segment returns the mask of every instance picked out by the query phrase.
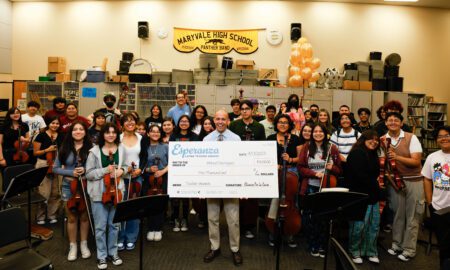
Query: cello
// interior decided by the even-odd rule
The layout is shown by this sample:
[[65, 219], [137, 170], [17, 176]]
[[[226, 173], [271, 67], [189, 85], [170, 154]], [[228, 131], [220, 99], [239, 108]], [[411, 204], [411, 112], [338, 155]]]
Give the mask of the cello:
[[[104, 175], [103, 178], [105, 189], [103, 193], [102, 194], [102, 203], [106, 205], [107, 204], [117, 205], [118, 202], [122, 201], [122, 194], [120, 190], [118, 188], [118, 183], [120, 180], [120, 178], [117, 178], [116, 172], [114, 167], [114, 178], [112, 178], [110, 173]], [[112, 151], [110, 151], [109, 154], [109, 164], [115, 166], [115, 164]]]
[[16, 151], [13, 156], [13, 161], [17, 162], [18, 163], [25, 163], [29, 160], [29, 156], [27, 152], [25, 151], [27, 150], [29, 146], [29, 142], [22, 142], [21, 137], [22, 137], [21, 132], [21, 126], [19, 126], [18, 129], [18, 140], [14, 142], [14, 147]]

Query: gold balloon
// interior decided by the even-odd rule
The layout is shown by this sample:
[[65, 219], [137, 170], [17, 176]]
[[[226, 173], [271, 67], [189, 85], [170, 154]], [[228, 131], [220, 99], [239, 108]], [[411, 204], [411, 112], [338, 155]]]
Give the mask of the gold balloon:
[[316, 58], [314, 58], [311, 60], [311, 64], [310, 68], [313, 70], [315, 70], [319, 68], [321, 64], [320, 59]]
[[291, 87], [300, 87], [302, 85], [303, 79], [300, 75], [293, 75], [295, 76], [291, 76], [288, 81], [288, 85]]
[[293, 43], [291, 47], [291, 51], [300, 50], [301, 44], [297, 43]]
[[309, 43], [305, 43], [301, 45], [300, 49], [300, 53], [303, 58], [311, 58], [313, 54], [312, 45]]
[[311, 65], [312, 61], [312, 58], [302, 58], [304, 59], [305, 67], [309, 67], [309, 68], [313, 69]]
[[291, 51], [290, 60], [291, 65], [298, 66], [299, 64], [302, 59], [301, 55], [299, 50], [293, 50], [295, 51]]
[[304, 37], [302, 37], [296, 42], [301, 45], [308, 42], [308, 39]]
[[289, 69], [289, 75], [290, 77], [296, 75], [300, 75], [301, 71], [301, 69], [297, 66], [290, 66]]
[[317, 72], [313, 72], [311, 75], [311, 76], [308, 81], [311, 82], [315, 82], [320, 78], [320, 74]]
[[306, 67], [301, 70], [301, 75], [303, 78], [303, 79], [307, 80], [311, 77], [312, 73], [312, 70], [308, 67]]

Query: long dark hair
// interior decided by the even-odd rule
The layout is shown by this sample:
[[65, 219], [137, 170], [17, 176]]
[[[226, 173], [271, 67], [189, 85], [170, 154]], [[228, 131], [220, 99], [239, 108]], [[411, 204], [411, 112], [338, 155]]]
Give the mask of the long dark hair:
[[158, 108], [160, 112], [158, 118], [156, 118], [157, 122], [162, 123], [163, 119], [163, 112], [161, 106], [157, 104], [155, 104], [151, 107], [150, 111], [150, 115], [149, 118], [152, 119], [156, 119], [153, 116], [153, 112], [152, 112], [155, 107], [157, 107]]
[[[159, 126], [155, 124], [153, 124], [147, 129], [147, 133], [148, 133], [153, 130], [152, 129], [156, 127], [158, 130], [160, 134], [160, 137], [158, 141], [160, 143], [164, 142], [163, 141], [163, 134], [164, 132], [162, 131], [162, 127]], [[150, 136], [147, 135], [147, 136], [149, 139], [149, 143], [151, 143], [151, 139]]]
[[197, 110], [201, 108], [204, 112], [204, 115], [202, 119], [201, 118], [201, 123], [202, 123], [205, 117], [209, 115], [208, 114], [206, 108], [202, 105], [197, 105], [193, 110], [190, 116], [190, 128], [192, 129], [197, 125], [197, 121], [196, 114]]
[[311, 129], [311, 136], [309, 141], [313, 140], [312, 139], [312, 135], [314, 126], [314, 124], [310, 122], [308, 122], [301, 128], [299, 136], [300, 140], [300, 145], [302, 145], [306, 143], [307, 141], [303, 136], [303, 132], [305, 127], [310, 127]]
[[179, 119], [177, 124], [173, 132], [173, 134], [179, 135], [181, 132], [180, 126], [180, 122], [181, 122], [183, 118], [187, 118], [187, 119], [189, 122], [189, 126], [187, 130], [187, 136], [193, 136], [191, 135], [195, 133], [192, 132], [192, 125], [191, 127], [190, 117], [186, 115], [182, 115]]
[[[379, 139], [378, 133], [374, 130], [370, 129], [365, 131], [364, 131], [352, 147], [351, 151], [355, 150], [356, 149], [362, 149], [366, 151], [372, 151], [368, 149], [367, 148], [365, 144], [366, 140]], [[379, 144], [376, 150], [375, 148], [374, 152], [376, 153], [378, 150], [379, 146], [380, 148]]]
[[199, 139], [201, 140], [209, 134], [204, 128], [204, 124], [206, 120], [208, 120], [210, 121], [212, 126], [214, 129], [215, 131], [216, 127], [213, 119], [213, 117], [207, 116], [202, 120], [201, 126], [201, 130], [199, 135]]
[[109, 122], [111, 123], [106, 123], [102, 128], [99, 135], [98, 144], [101, 149], [105, 144], [105, 140], [104, 135], [108, 132], [110, 128], [113, 128], [114, 132], [117, 134], [116, 138], [114, 142], [117, 145], [121, 144], [120, 143], [120, 131], [117, 126], [113, 123]]
[[76, 125], [81, 125], [85, 131], [85, 135], [83, 139], [83, 145], [79, 151], [78, 154], [81, 160], [82, 164], [85, 164], [88, 156], [89, 151], [93, 146], [90, 138], [88, 132], [87, 127], [85, 123], [80, 121], [75, 121], [70, 127], [65, 137], [59, 150], [58, 157], [62, 165], [66, 165], [66, 159], [72, 152], [75, 158], [77, 156], [77, 152], [75, 149], [75, 144], [72, 135], [73, 130]]
[[[291, 108], [298, 109], [300, 105], [299, 106], [300, 101], [299, 96], [296, 94], [291, 94], [288, 98], [287, 106], [286, 111], [287, 112], [289, 112]], [[297, 101], [295, 102], [290, 102], [295, 98]]]
[[329, 143], [328, 136], [328, 132], [325, 126], [317, 123], [313, 126], [310, 143], [309, 144], [309, 157], [314, 158], [317, 151], [317, 146], [313, 137], [314, 131], [315, 128], [318, 127], [321, 129], [324, 134], [324, 138], [322, 142], [322, 145], [320, 146], [322, 151], [322, 159], [326, 159], [327, 153], [330, 146]]
[[49, 130], [49, 127], [52, 122], [56, 120], [58, 120], [58, 121], [61, 126], [61, 122], [60, 119], [58, 115], [54, 115], [46, 119], [45, 120], [46, 125], [45, 130]]
[[[6, 115], [5, 118], [3, 126], [4, 127], [3, 130], [6, 130], [11, 128], [13, 122], [11, 118], [11, 114], [14, 114], [17, 110], [21, 116], [21, 113], [18, 107], [13, 107], [8, 110]], [[19, 124], [19, 128], [21, 127], [23, 122], [22, 121], [21, 117], [17, 120]]]

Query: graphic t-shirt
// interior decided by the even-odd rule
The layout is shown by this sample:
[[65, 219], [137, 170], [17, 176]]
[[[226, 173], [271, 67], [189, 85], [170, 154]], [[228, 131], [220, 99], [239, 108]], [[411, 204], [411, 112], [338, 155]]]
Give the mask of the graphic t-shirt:
[[46, 127], [46, 124], [42, 116], [38, 115], [36, 115], [32, 117], [27, 114], [24, 114], [20, 117], [22, 118], [22, 122], [27, 124], [29, 126], [30, 136], [30, 137], [33, 141], [39, 133], [40, 131], [40, 129], [42, 129]]
[[[310, 157], [308, 152], [308, 167], [316, 173], [325, 171], [325, 161], [322, 157], [323, 153], [322, 149], [318, 148], [314, 156], [314, 158]], [[311, 178], [308, 180], [308, 184], [313, 186], [320, 187], [320, 181], [322, 180], [315, 178]]]
[[432, 180], [433, 184], [433, 189], [432, 204], [434, 209], [439, 210], [443, 208], [450, 207], [450, 154], [446, 154], [441, 150], [433, 153], [428, 156], [423, 167], [421, 174], [425, 177]]

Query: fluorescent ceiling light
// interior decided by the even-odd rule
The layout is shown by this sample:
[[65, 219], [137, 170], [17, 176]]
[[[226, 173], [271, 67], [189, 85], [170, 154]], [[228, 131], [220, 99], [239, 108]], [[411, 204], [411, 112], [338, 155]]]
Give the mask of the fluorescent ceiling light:
[[386, 2], [417, 2], [420, 0], [383, 0]]

